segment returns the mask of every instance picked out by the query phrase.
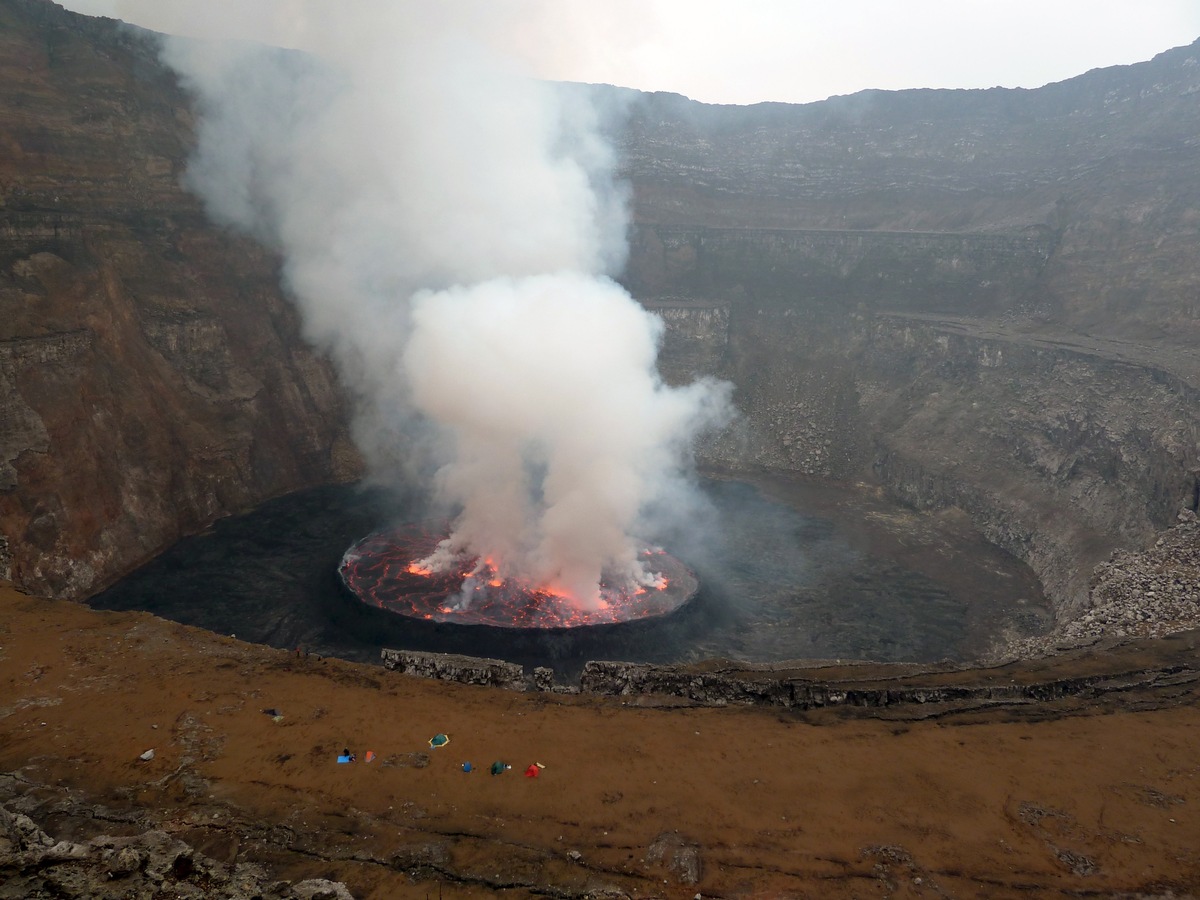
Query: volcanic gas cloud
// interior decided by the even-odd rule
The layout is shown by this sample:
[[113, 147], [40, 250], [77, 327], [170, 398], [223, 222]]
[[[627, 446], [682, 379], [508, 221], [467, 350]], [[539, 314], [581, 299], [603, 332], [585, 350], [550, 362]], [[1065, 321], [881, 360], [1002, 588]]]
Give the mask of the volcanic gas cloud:
[[291, 22], [294, 44], [313, 50], [313, 57], [254, 46], [167, 41], [164, 54], [196, 96], [201, 118], [188, 180], [217, 221], [250, 231], [283, 252], [285, 286], [304, 312], [308, 336], [331, 354], [356, 402], [354, 434], [376, 478], [428, 481], [454, 521], [417, 564], [433, 576], [484, 578], [525, 586], [579, 615], [599, 615], [611, 597], [659, 591], [668, 575], [634, 535], [647, 508], [664, 509], [685, 485], [693, 436], [725, 418], [727, 390], [712, 382], [669, 388], [655, 371], [662, 324], [609, 278], [625, 261], [624, 191], [613, 177], [614, 157], [599, 135], [587, 92], [532, 80], [502, 53], [506, 36], [530, 31], [550, 2], [512, 5], [525, 18], [516, 22], [496, 4], [397, 3], [364, 5], [370, 16], [313, 0]]

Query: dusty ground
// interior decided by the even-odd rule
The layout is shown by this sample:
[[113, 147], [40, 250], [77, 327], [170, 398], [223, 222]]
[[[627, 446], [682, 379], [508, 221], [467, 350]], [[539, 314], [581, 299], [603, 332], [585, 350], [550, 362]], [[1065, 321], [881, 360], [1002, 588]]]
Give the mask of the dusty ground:
[[[417, 680], [375, 668], [260, 648], [136, 613], [99, 613], [78, 605], [28, 598], [6, 589], [0, 593], [0, 773], [0, 798], [17, 804], [53, 836], [78, 838], [160, 825], [218, 860], [261, 860], [280, 878], [327, 877], [346, 882], [356, 898], [580, 896], [687, 897], [952, 897], [1200, 895], [1200, 708], [1194, 683], [1134, 702], [1108, 701], [1084, 715], [1051, 707], [1032, 719], [1002, 707], [986, 714], [886, 720], [832, 711], [801, 713], [761, 708], [689, 708], [642, 700], [515, 693]], [[345, 746], [357, 751], [358, 762], [340, 766], [334, 759]], [[426, 741], [442, 731], [451, 744], [435, 751]], [[497, 759], [513, 766], [496, 778], [486, 768]], [[521, 774], [534, 761], [544, 765], [537, 780]], [[1189, 655], [1195, 669], [1195, 640], [1175, 650]]]

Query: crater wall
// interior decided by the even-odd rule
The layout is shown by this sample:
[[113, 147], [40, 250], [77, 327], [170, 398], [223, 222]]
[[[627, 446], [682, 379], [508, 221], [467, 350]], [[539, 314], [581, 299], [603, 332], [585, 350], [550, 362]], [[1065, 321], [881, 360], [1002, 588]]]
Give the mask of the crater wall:
[[[1086, 604], [1089, 572], [1115, 549], [1142, 546], [1197, 497], [1200, 364], [1200, 49], [1193, 43], [1139, 64], [1100, 70], [1036, 90], [866, 92], [807, 105], [707, 106], [677, 96], [574, 86], [601, 106], [631, 194], [631, 253], [622, 281], [667, 322], [661, 366], [670, 381], [710, 372], [732, 380], [742, 419], [702, 448], [705, 460], [729, 467], [767, 468], [878, 485], [914, 506], [960, 506], [990, 538], [1032, 564], [1067, 617]], [[0, 574], [45, 595], [83, 597], [213, 519], [302, 486], [356, 476], [359, 463], [345, 423], [348, 401], [327, 363], [306, 345], [271, 250], [212, 226], [179, 182], [193, 139], [193, 109], [144, 33], [67, 12], [48, 0], [0, 0], [0, 455]]]
[[1200, 353], [1200, 263], [1200, 45], [1194, 42], [1138, 64], [1099, 70], [1035, 90], [865, 92], [800, 106], [711, 107], [669, 93], [619, 98], [608, 88], [591, 88], [625, 113], [613, 136], [634, 189], [632, 250], [624, 283], [667, 321], [661, 366], [673, 382], [704, 371], [733, 381], [741, 420], [703, 448], [706, 460], [728, 467], [760, 467], [877, 485], [916, 507], [961, 507], [990, 539], [1032, 565], [1065, 619], [1086, 607], [1093, 568], [1118, 548], [1141, 548], [1172, 523], [1181, 506], [1196, 508], [1200, 480]]
[[80, 598], [218, 518], [293, 489], [355, 475], [358, 457], [347, 435], [344, 399], [329, 366], [301, 338], [298, 317], [278, 288], [278, 262], [269, 250], [209, 225], [199, 204], [178, 185], [192, 139], [192, 115], [186, 99], [145, 38], [110, 21], [82, 18], [43, 0], [0, 0], [0, 365], [0, 575], [43, 595]]
[[[764, 233], [760, 249], [753, 231], [740, 229], [731, 241], [713, 240], [711, 233], [671, 233], [676, 270], [657, 284], [669, 299], [645, 301], [667, 321], [661, 365], [669, 380], [686, 381], [700, 371], [733, 381], [741, 420], [703, 448], [706, 461], [727, 468], [758, 467], [883, 486], [898, 499], [920, 508], [955, 506], [965, 511], [988, 538], [1034, 567], [1064, 618], [1087, 606], [1090, 574], [1114, 549], [1141, 546], [1173, 522], [1180, 506], [1195, 507], [1200, 474], [1200, 395], [1187, 349], [1090, 336], [1054, 324], [1019, 322], [1015, 317], [968, 315], [1015, 306], [1036, 293], [1046, 245], [1029, 238], [902, 242], [887, 234], [871, 249], [872, 235], [846, 235], [853, 256], [886, 258], [892, 274], [877, 279], [871, 267], [848, 268], [839, 280], [827, 257], [814, 262], [805, 240], [781, 246], [775, 232]], [[950, 260], [965, 252], [974, 256], [940, 305], [952, 304], [964, 314], [901, 311], [909, 285], [908, 271], [955, 271]], [[898, 243], [916, 257], [901, 264], [893, 252]], [[799, 277], [780, 276], [780, 270], [807, 268]], [[723, 266], [721, 252], [734, 254], [735, 262]], [[703, 267], [720, 274], [710, 278], [696, 273]], [[994, 280], [996, 269], [1012, 274]], [[662, 243], [653, 235], [651, 253]]]

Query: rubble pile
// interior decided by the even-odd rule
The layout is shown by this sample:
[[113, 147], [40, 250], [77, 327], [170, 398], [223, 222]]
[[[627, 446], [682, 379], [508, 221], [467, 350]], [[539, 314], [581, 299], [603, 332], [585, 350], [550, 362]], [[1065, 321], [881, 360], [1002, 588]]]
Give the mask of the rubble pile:
[[294, 884], [271, 879], [265, 870], [253, 864], [224, 865], [196, 852], [192, 847], [156, 828], [133, 836], [100, 836], [86, 842], [53, 839], [25, 814], [0, 806], [0, 898], [54, 898], [86, 900], [147, 900], [219, 897], [229, 900], [354, 900], [344, 883], [312, 878]]
[[1157, 637], [1200, 628], [1200, 520], [1195, 511], [1185, 508], [1179, 514], [1175, 525], [1161, 534], [1151, 548], [1141, 551], [1116, 551], [1110, 560], [1096, 567], [1090, 585], [1090, 605], [1076, 618], [1059, 624], [1051, 634], [1009, 642], [1002, 655], [1008, 658], [1043, 656], [1058, 649], [1087, 645], [1103, 639]]

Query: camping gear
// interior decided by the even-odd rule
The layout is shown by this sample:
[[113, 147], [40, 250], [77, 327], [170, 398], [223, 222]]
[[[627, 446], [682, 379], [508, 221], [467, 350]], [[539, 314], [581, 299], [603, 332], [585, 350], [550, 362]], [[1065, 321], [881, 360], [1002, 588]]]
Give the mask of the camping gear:
[[373, 750], [367, 750], [365, 756], [365, 762], [369, 763], [375, 759], [376, 755]]
[[450, 742], [450, 738], [445, 733], [439, 733], [427, 741], [432, 748], [437, 748], [445, 746]]
[[468, 761], [469, 762], [464, 762], [462, 766], [462, 770], [467, 773], [471, 772], [473, 769], [472, 763]]
[[496, 761], [491, 766], [490, 771], [492, 775], [498, 775], [503, 773], [506, 769], [510, 769], [512, 766], [500, 761]]
[[539, 766], [535, 763], [527, 768], [524, 773], [526, 777], [534, 778], [538, 777], [540, 770]]
[[340, 754], [337, 758], [337, 763], [342, 764], [349, 763], [354, 761], [354, 756], [347, 754]]

